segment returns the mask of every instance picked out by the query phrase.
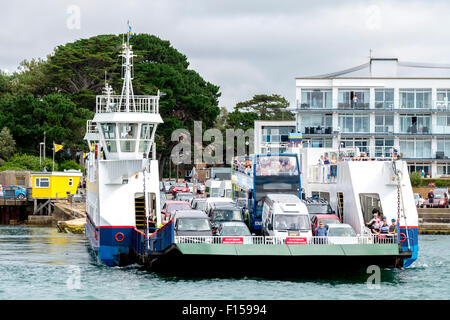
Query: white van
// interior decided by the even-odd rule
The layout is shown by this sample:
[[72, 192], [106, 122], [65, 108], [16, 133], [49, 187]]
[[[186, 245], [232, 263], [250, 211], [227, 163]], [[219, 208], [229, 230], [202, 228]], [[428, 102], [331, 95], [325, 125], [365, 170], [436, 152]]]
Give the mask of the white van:
[[220, 185], [221, 192], [221, 196], [225, 197], [226, 198], [231, 198], [232, 188], [231, 184], [231, 180], [225, 180], [221, 181], [221, 187]]
[[288, 194], [268, 194], [264, 199], [262, 215], [262, 231], [263, 235], [268, 236], [282, 237], [295, 236], [305, 237], [309, 239], [312, 237], [311, 224], [307, 207], [297, 196]]
[[231, 198], [215, 197], [210, 197], [206, 199], [205, 205], [203, 211], [207, 213], [213, 204], [216, 203], [220, 202], [225, 203], [233, 203], [233, 201]]
[[221, 182], [223, 181], [217, 180], [211, 180], [211, 179], [206, 181], [206, 192], [208, 197], [220, 197], [222, 196], [221, 189]]

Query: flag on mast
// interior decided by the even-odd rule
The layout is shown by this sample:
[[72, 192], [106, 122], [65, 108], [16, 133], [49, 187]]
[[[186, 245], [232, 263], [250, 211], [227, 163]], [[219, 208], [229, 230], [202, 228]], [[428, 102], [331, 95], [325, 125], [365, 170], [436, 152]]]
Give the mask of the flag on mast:
[[55, 144], [54, 145], [54, 151], [57, 152], [63, 148], [63, 145]]

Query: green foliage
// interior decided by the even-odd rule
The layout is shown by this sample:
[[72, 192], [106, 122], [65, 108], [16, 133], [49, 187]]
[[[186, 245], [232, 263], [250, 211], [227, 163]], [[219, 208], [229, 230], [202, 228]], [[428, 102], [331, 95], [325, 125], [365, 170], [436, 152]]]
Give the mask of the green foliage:
[[230, 128], [236, 129], [238, 128], [242, 128], [243, 130], [247, 130], [254, 127], [254, 121], [258, 120], [260, 119], [257, 113], [255, 112], [240, 112], [239, 110], [235, 109], [234, 111], [228, 114], [227, 122], [227, 127]]
[[[106, 77], [115, 90], [116, 94], [120, 94], [122, 83], [122, 59], [119, 55], [121, 51], [123, 35], [99, 35], [58, 46], [46, 61], [34, 60], [22, 62], [19, 72], [15, 73], [12, 80], [2, 75], [0, 79], [0, 91], [11, 92], [8, 83], [12, 83], [15, 94], [0, 100], [0, 127], [8, 125], [15, 140], [19, 151], [37, 155], [45, 130], [47, 137], [47, 154], [51, 154], [51, 140], [63, 144], [74, 151], [87, 150], [87, 145], [82, 139], [85, 132], [85, 120], [92, 119], [95, 108], [95, 95], [100, 94]], [[171, 46], [170, 42], [149, 34], [137, 34], [130, 40], [135, 56], [133, 88], [136, 95], [155, 95], [158, 90], [166, 94], [160, 99], [160, 114], [165, 122], [158, 127], [156, 139], [160, 161], [168, 157], [172, 148], [176, 143], [171, 141], [171, 133], [177, 128], [186, 128], [193, 131], [193, 120], [203, 121], [204, 130], [214, 127], [216, 119], [220, 112], [218, 105], [219, 87], [204, 80], [196, 71], [188, 69], [189, 63], [186, 57]], [[58, 152], [57, 159], [62, 156]]]
[[33, 97], [32, 95], [12, 97], [0, 101], [0, 127], [5, 126], [9, 127], [11, 132], [15, 138], [18, 150], [25, 153], [35, 154], [39, 152], [39, 144], [43, 139], [45, 131], [47, 139], [47, 155], [51, 150], [51, 141], [58, 143], [65, 143], [65, 147], [70, 147], [76, 149], [83, 149], [87, 148], [83, 139], [85, 131], [85, 124], [87, 119], [91, 119], [93, 115], [89, 110], [77, 107], [68, 97], [62, 94], [51, 94], [45, 96], [41, 99]]
[[428, 184], [433, 183], [434, 183], [436, 187], [450, 187], [450, 179], [440, 178], [423, 178], [422, 181], [421, 186], [424, 187], [428, 186]]
[[59, 170], [63, 171], [64, 170], [72, 170], [70, 169], [79, 170], [83, 170], [82, 166], [74, 160], [65, 160], [67, 161], [63, 161], [59, 166]]
[[289, 106], [289, 102], [283, 97], [277, 94], [268, 95], [262, 94], [258, 94], [253, 96], [251, 100], [240, 102], [236, 104], [235, 109], [236, 110], [247, 112], [253, 112], [257, 114], [260, 120], [294, 120], [295, 118], [293, 114], [289, 111], [284, 110]]
[[15, 141], [12, 136], [8, 128], [4, 127], [0, 132], [0, 167], [6, 161], [14, 154], [15, 150]]
[[[41, 167], [40, 164], [40, 160], [38, 156], [34, 156], [25, 154], [16, 154], [6, 162], [0, 167], [0, 171], [11, 170], [23, 170], [38, 171], [42, 171], [45, 166], [47, 171], [51, 171], [53, 167], [53, 163], [52, 159], [46, 158], [43, 162]], [[55, 171], [59, 171], [59, 167], [57, 163], [55, 163]]]
[[420, 172], [412, 172], [410, 175], [411, 186], [412, 185], [414, 187], [418, 187], [422, 185], [422, 178]]

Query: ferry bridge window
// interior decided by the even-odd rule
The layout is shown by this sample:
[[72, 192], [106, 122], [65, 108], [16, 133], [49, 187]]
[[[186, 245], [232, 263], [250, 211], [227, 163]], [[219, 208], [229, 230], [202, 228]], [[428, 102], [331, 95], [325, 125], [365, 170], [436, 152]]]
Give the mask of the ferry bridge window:
[[107, 140], [106, 143], [106, 147], [108, 148], [106, 148], [108, 152], [117, 152], [117, 147], [116, 140]]
[[262, 156], [257, 158], [256, 163], [256, 176], [267, 176], [290, 175], [298, 175], [298, 173], [296, 157], [292, 156]]
[[374, 209], [378, 209], [381, 213], [383, 212], [380, 200], [379, 194], [374, 193], [372, 194], [367, 193], [369, 194], [359, 194], [360, 198], [361, 207], [365, 223], [368, 223], [372, 218]]
[[[136, 145], [136, 141], [135, 140], [137, 136], [137, 124], [119, 124], [120, 140], [121, 138], [120, 144], [120, 148], [122, 152], [135, 152]], [[126, 141], [126, 140], [130, 140], [131, 141]]]
[[117, 126], [113, 123], [104, 123], [106, 124], [102, 124], [102, 129], [105, 140], [115, 139], [116, 137], [115, 130], [115, 126]]

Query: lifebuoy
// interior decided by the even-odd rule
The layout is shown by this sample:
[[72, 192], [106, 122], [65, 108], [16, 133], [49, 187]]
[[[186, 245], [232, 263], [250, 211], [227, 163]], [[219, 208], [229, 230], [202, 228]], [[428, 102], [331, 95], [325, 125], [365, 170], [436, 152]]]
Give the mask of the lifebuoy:
[[406, 234], [402, 233], [400, 233], [400, 236], [403, 236], [403, 240], [400, 240], [401, 243], [405, 241], [407, 237]]
[[123, 233], [119, 232], [117, 234], [116, 232], [115, 239], [117, 242], [122, 242], [124, 239], [125, 238]]

